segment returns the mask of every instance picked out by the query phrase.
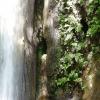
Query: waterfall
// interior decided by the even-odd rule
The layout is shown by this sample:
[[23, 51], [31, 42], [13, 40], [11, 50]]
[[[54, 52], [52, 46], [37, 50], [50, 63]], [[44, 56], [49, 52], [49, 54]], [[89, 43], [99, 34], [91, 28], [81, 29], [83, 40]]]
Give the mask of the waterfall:
[[[27, 19], [28, 14], [27, 12], [29, 9], [27, 9], [28, 2], [31, 2], [33, 6], [33, 4], [34, 0], [0, 0], [0, 100], [26, 100], [24, 95], [25, 89], [25, 83], [23, 78], [24, 64], [24, 31], [25, 25], [28, 20]], [[29, 11], [31, 12], [33, 11]]]

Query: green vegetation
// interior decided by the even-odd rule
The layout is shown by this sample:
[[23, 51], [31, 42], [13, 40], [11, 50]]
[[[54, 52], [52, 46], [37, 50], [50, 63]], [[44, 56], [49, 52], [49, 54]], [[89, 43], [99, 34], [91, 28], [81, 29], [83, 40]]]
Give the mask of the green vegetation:
[[85, 70], [88, 65], [89, 59], [90, 54], [98, 54], [96, 53], [100, 52], [100, 19], [99, 21], [100, 15], [100, 0], [92, 0], [87, 6], [85, 5], [83, 0], [80, 0], [80, 3], [78, 4], [76, 5], [76, 9], [78, 5], [79, 9], [79, 13], [81, 17], [78, 21], [77, 17], [76, 19], [73, 13], [73, 8], [70, 7], [67, 2], [69, 0], [62, 0], [61, 7], [62, 5], [62, 9], [60, 9], [59, 18], [59, 22], [60, 40], [60, 47], [61, 47], [59, 52], [60, 52], [59, 64], [58, 65], [56, 68], [55, 73], [53, 80], [53, 85], [55, 89], [55, 91], [60, 88], [61, 89], [62, 89], [66, 92], [71, 92], [75, 90], [75, 88], [77, 88], [82, 91], [84, 86], [82, 80], [84, 70]]

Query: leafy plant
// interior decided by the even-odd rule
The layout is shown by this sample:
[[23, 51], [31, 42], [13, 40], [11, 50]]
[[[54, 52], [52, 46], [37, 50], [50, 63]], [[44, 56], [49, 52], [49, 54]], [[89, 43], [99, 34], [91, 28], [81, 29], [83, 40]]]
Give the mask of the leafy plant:
[[[77, 87], [81, 90], [82, 90], [84, 86], [82, 81], [82, 77], [85, 66], [88, 64], [88, 56], [90, 53], [91, 52], [95, 54], [96, 53], [100, 52], [100, 46], [99, 48], [100, 42], [100, 19], [99, 21], [100, 15], [100, 9], [99, 5], [100, 1], [98, 0], [93, 0], [90, 2], [89, 3], [86, 8], [84, 8], [87, 12], [87, 16], [84, 16], [87, 18], [82, 17], [82, 15], [81, 16], [81, 20], [80, 18], [76, 18], [74, 14], [73, 13], [73, 8], [66, 2], [69, 0], [62, 0], [61, 7], [62, 5], [62, 9], [60, 10], [59, 17], [59, 22], [60, 40], [60, 58], [59, 63], [55, 71], [55, 74], [53, 78], [54, 79], [53, 84], [56, 90], [60, 88], [66, 91], [68, 90], [72, 92], [75, 88], [76, 87]], [[80, 0], [80, 10], [82, 5], [83, 7], [84, 1], [85, 0]], [[85, 21], [86, 21], [87, 26], [84, 26], [81, 22], [82, 20]], [[87, 27], [87, 31], [85, 31], [83, 30]], [[81, 14], [83, 13], [79, 13]], [[83, 20], [84, 18], [85, 20]]]

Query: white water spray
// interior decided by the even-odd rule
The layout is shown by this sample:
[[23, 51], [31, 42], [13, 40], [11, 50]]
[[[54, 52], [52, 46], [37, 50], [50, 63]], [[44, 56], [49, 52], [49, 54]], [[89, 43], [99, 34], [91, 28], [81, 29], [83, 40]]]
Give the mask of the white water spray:
[[25, 18], [23, 16], [23, 7], [25, 6], [21, 6], [21, 0], [0, 0], [0, 100], [23, 100], [21, 99], [20, 99], [22, 94], [19, 92], [23, 92], [21, 90], [22, 84], [23, 60], [23, 44], [24, 34], [23, 30], [25, 22]]

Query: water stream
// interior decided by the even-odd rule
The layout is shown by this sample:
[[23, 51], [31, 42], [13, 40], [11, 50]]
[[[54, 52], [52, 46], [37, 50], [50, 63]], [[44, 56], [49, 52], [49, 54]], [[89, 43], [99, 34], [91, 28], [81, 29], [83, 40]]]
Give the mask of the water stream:
[[[24, 14], [25, 9], [27, 5], [28, 0], [0, 0], [0, 100], [25, 100], [24, 98], [25, 96], [24, 91], [24, 87], [25, 85], [23, 81], [23, 77], [24, 55], [24, 30], [25, 22], [27, 18], [25, 15], [26, 11]], [[30, 0], [33, 1], [35, 0]]]

